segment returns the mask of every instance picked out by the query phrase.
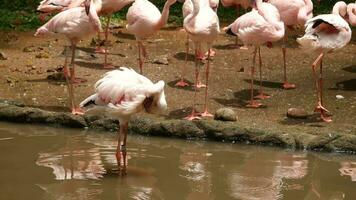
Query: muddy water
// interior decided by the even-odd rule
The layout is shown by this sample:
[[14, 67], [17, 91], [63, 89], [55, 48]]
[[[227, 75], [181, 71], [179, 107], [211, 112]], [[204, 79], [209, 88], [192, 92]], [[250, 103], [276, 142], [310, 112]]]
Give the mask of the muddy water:
[[102, 132], [93, 133], [83, 130], [59, 129], [40, 126], [26, 126], [15, 124], [0, 123], [0, 199], [77, 199], [167, 199], [171, 200], [194, 199], [307, 199], [356, 199], [356, 156], [351, 156], [288, 151], [279, 149], [232, 144], [178, 140], [172, 139], [154, 138], [132, 135], [128, 137], [128, 175], [122, 178], [117, 176], [115, 156], [115, 135]]

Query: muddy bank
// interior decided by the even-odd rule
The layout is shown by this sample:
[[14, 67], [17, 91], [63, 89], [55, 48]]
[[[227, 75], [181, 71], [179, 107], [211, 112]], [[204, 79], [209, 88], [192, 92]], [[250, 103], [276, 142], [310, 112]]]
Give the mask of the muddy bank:
[[[166, 119], [148, 116], [140, 116], [133, 119], [130, 124], [130, 133], [138, 134], [148, 136], [155, 136], [172, 137], [186, 139], [211, 140], [232, 143], [237, 143], [258, 144], [276, 146], [294, 149], [305, 149], [319, 151], [356, 153], [356, 136], [352, 134], [339, 133], [332, 131], [325, 134], [296, 133], [294, 132], [288, 133], [281, 131], [270, 131], [266, 129], [255, 128], [253, 125], [247, 126], [237, 122], [227, 122], [212, 120], [191, 121], [174, 119]], [[93, 129], [107, 130], [113, 132], [117, 131], [119, 121], [101, 116], [88, 115], [80, 116], [75, 116], [65, 112], [53, 112], [31, 107], [26, 107], [23, 103], [9, 100], [0, 100], [0, 120], [4, 121], [20, 123], [35, 123], [61, 127]]]

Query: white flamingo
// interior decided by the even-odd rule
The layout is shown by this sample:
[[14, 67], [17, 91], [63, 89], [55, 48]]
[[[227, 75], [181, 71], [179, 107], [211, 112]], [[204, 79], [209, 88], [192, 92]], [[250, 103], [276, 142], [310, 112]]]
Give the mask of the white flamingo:
[[126, 29], [127, 27], [128, 32], [134, 35], [138, 43], [138, 50], [139, 52], [138, 61], [141, 75], [143, 73], [142, 69], [143, 65], [143, 60], [141, 57], [141, 52], [143, 55], [143, 57], [147, 57], [147, 53], [143, 44], [143, 40], [144, 40], [153, 35], [164, 26], [167, 22], [169, 15], [169, 10], [170, 6], [174, 4], [178, 0], [167, 0], [161, 13], [156, 6], [147, 0], [136, 0], [129, 9], [126, 16], [127, 22]]
[[[198, 83], [199, 71], [197, 56], [199, 50], [202, 42], [207, 43], [208, 54], [206, 68], [206, 77], [205, 100], [205, 111], [200, 115], [204, 117], [212, 116], [208, 111], [208, 104], [207, 100], [208, 92], [208, 86], [210, 62], [210, 50], [212, 43], [216, 40], [219, 33], [220, 32], [218, 16], [210, 6], [208, 0], [192, 0], [193, 6], [193, 10], [184, 20], [184, 28], [193, 42], [195, 47], [195, 86]], [[195, 87], [194, 99], [193, 103], [192, 112], [186, 119], [191, 120], [195, 119], [199, 119], [198, 115], [195, 110], [195, 101], [196, 97], [197, 87]]]
[[[117, 150], [116, 151], [116, 156], [119, 167], [121, 167], [121, 159], [120, 150], [123, 158], [123, 169], [125, 174], [126, 166], [126, 141], [128, 130], [128, 124], [131, 116], [139, 112], [144, 111], [151, 113], [158, 113], [164, 111], [167, 107], [164, 90], [165, 85], [164, 81], [160, 81], [155, 84], [147, 78], [137, 73], [132, 69], [121, 67], [120, 69], [108, 72], [95, 84], [95, 93], [80, 103], [81, 108], [87, 108], [87, 111], [97, 111], [106, 113], [118, 119], [120, 124]], [[92, 104], [95, 107], [91, 107]]]
[[[312, 68], [315, 80], [318, 98], [317, 105], [315, 109], [316, 112], [320, 112], [322, 120], [326, 122], [331, 122], [332, 121], [331, 117], [327, 115], [328, 110], [323, 106], [322, 90], [323, 86], [322, 71], [324, 55], [330, 52], [341, 48], [348, 44], [351, 39], [352, 32], [348, 24], [341, 16], [345, 15], [347, 11], [345, 6], [342, 6], [342, 3], [338, 2], [334, 8], [332, 14], [325, 14], [317, 16], [307, 21], [305, 27], [306, 27], [305, 34], [303, 37], [297, 39], [298, 43], [307, 50], [310, 50], [319, 53], [319, 55], [312, 65]], [[320, 64], [320, 68], [319, 77], [316, 73], [316, 67]]]

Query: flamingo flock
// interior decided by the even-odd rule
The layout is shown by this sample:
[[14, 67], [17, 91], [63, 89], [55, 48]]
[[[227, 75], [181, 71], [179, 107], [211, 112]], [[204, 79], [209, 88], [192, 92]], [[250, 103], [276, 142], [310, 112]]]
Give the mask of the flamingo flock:
[[[178, 0], [167, 0], [161, 13], [154, 4], [147, 0], [43, 0], [38, 8], [41, 13], [40, 18], [44, 20], [49, 13], [59, 13], [36, 31], [35, 36], [62, 34], [68, 38], [72, 52], [71, 62], [68, 71], [67, 63], [68, 57], [65, 58], [64, 69], [69, 95], [69, 103], [73, 114], [81, 114], [94, 111], [104, 112], [118, 119], [120, 123], [118, 143], [116, 154], [118, 165], [125, 169], [126, 165], [126, 141], [129, 121], [132, 115], [142, 111], [156, 113], [164, 111], [167, 107], [164, 91], [165, 81], [154, 83], [143, 75], [143, 66], [144, 60], [147, 56], [147, 51], [143, 43], [147, 39], [159, 31], [167, 23], [170, 7]], [[352, 3], [348, 5], [343, 2], [336, 3], [331, 14], [325, 14], [313, 17], [313, 4], [311, 0], [222, 0], [222, 6], [240, 8], [240, 7], [253, 9], [239, 17], [230, 25], [222, 29], [225, 33], [234, 35], [241, 39], [245, 47], [253, 46], [250, 89], [251, 93], [250, 100], [246, 106], [250, 108], [258, 108], [264, 105], [256, 99], [265, 99], [270, 97], [262, 91], [262, 57], [260, 48], [263, 44], [271, 47], [274, 42], [283, 41], [282, 50], [283, 56], [284, 80], [282, 88], [287, 89], [293, 89], [297, 86], [287, 81], [286, 30], [292, 30], [298, 26], [305, 26], [305, 35], [296, 40], [302, 48], [319, 54], [312, 67], [317, 93], [317, 104], [315, 111], [320, 113], [321, 119], [326, 122], [332, 121], [328, 111], [324, 106], [322, 93], [323, 87], [323, 58], [330, 52], [341, 48], [348, 44], [351, 38], [351, 30], [349, 24], [356, 26], [356, 4]], [[106, 73], [95, 85], [95, 94], [91, 95], [77, 106], [75, 101], [73, 84], [83, 81], [75, 77], [75, 68], [74, 64], [76, 44], [83, 38], [101, 32], [100, 16], [109, 16], [105, 30], [105, 40], [107, 40], [111, 14], [112, 14], [131, 4], [126, 15], [127, 21], [126, 29], [129, 33], [134, 35], [137, 41], [139, 74], [130, 68], [124, 67]], [[211, 57], [216, 55], [211, 45], [217, 40], [220, 30], [219, 19], [217, 13], [219, 2], [215, 0], [185, 0], [183, 7], [184, 22], [183, 27], [187, 35], [187, 44], [190, 40], [194, 43], [195, 61], [195, 90], [192, 105], [192, 113], [184, 119], [195, 120], [212, 116], [208, 109], [208, 94]], [[195, 110], [197, 91], [200, 87], [205, 87], [205, 105], [204, 112], [200, 113]], [[255, 97], [254, 90], [254, 79], [257, 54], [258, 58], [260, 85], [259, 94]], [[200, 83], [199, 76], [202, 62], [205, 62], [205, 84]], [[107, 43], [104, 50], [105, 56], [104, 68], [114, 68], [111, 64], [107, 62]], [[176, 86], [181, 87], [189, 86], [184, 80], [184, 72]], [[202, 44], [206, 45], [207, 53], [202, 53]], [[188, 55], [189, 47], [188, 43], [186, 49]], [[319, 65], [319, 74], [316, 72]], [[186, 55], [185, 64], [188, 60]]]

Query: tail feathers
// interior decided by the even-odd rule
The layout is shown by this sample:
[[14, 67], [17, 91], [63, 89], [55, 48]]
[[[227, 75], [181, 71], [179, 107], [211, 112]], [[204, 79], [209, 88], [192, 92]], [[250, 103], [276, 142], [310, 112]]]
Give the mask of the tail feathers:
[[302, 37], [297, 39], [297, 41], [301, 46], [304, 49], [310, 51], [315, 51], [313, 50], [317, 49], [317, 36], [313, 35], [305, 35]]
[[96, 105], [96, 100], [98, 96], [98, 94], [95, 94], [90, 96], [80, 103], [80, 107], [83, 108], [88, 107], [92, 105]]

